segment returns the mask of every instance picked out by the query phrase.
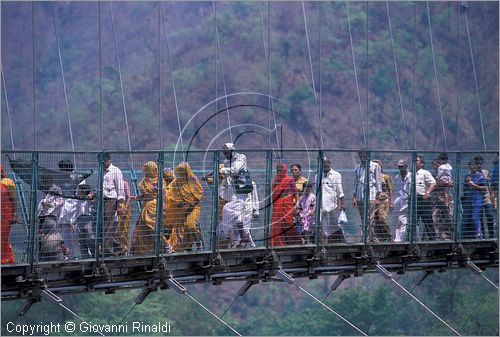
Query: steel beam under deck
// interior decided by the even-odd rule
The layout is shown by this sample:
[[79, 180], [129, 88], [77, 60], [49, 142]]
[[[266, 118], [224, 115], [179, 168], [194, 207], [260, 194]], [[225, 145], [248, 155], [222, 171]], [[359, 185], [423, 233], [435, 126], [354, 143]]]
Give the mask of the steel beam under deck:
[[498, 247], [496, 242], [491, 240], [480, 241], [464, 241], [459, 245], [454, 242], [425, 242], [412, 245], [405, 243], [372, 244], [368, 246], [361, 244], [339, 244], [327, 246], [318, 253], [315, 245], [281, 247], [274, 249], [259, 248], [235, 250], [221, 250], [215, 258], [212, 252], [200, 253], [175, 253], [162, 256], [159, 261], [153, 257], [134, 257], [105, 259], [103, 263], [90, 260], [83, 260], [41, 263], [37, 265], [33, 274], [29, 265], [2, 266], [2, 300], [29, 298], [40, 289], [49, 289], [54, 293], [67, 293], [101, 291], [112, 292], [123, 289], [142, 288], [146, 285], [168, 289], [168, 279], [174, 278], [181, 283], [207, 283], [218, 284], [231, 281], [279, 281], [274, 275], [281, 265], [283, 271], [295, 278], [302, 277], [315, 278], [326, 275], [344, 275], [361, 276], [366, 273], [376, 273], [378, 263], [391, 272], [402, 273], [414, 271], [444, 271], [454, 268], [467, 268], [469, 261], [482, 269], [498, 267]]

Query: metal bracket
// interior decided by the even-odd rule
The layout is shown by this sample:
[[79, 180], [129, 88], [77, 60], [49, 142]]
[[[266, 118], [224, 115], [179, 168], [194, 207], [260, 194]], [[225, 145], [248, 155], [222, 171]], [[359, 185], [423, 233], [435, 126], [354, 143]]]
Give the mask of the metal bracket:
[[342, 282], [346, 279], [350, 277], [350, 275], [339, 275], [336, 279], [332, 284], [330, 287], [331, 290], [334, 291], [338, 289]]
[[50, 302], [54, 302], [57, 304], [58, 304], [63, 301], [62, 300], [62, 299], [49, 290], [47, 289], [43, 289], [41, 292], [41, 297]]
[[276, 275], [279, 278], [283, 281], [289, 284], [293, 284], [294, 283], [294, 279], [280, 268], [280, 269], [277, 270]]
[[468, 259], [467, 260], [465, 263], [466, 268], [470, 269], [473, 273], [477, 275], [481, 275], [482, 274], [482, 270], [476, 265]]
[[178, 293], [183, 295], [187, 293], [187, 289], [176, 280], [173, 278], [167, 278], [166, 281], [170, 288], [171, 288], [177, 292]]
[[383, 277], [390, 280], [391, 278], [392, 280], [392, 274], [385, 268], [379, 263], [377, 263], [376, 266], [377, 272]]
[[26, 302], [18, 311], [16, 315], [16, 317], [20, 316], [24, 316], [26, 312], [30, 309], [33, 304], [41, 301], [42, 300], [38, 297], [32, 297], [34, 298], [29, 298]]
[[241, 297], [242, 296], [244, 296], [247, 291], [251, 288], [251, 286], [259, 282], [257, 281], [246, 281], [244, 285], [238, 290], [237, 295]]

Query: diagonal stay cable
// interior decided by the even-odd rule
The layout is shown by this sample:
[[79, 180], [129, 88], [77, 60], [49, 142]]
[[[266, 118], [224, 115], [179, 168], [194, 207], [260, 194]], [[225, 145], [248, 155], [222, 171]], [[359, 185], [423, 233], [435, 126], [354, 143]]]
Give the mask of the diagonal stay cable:
[[[113, 13], [112, 8], [111, 1], [108, 2], [109, 6], [110, 16], [112, 25], [114, 45], [115, 47], [115, 52], [117, 63], [119, 77], [123, 109], [126, 128], [127, 138], [129, 151], [132, 151], [130, 135], [125, 99], [123, 81], [121, 68], [118, 50], [117, 38], [116, 37], [116, 32]], [[132, 154], [130, 153], [131, 168], [134, 170], [134, 167], [132, 158]]]
[[127, 312], [121, 320], [117, 323], [118, 325], [122, 323], [128, 316], [133, 310], [137, 305], [137, 303], [134, 303], [133, 305]]
[[[88, 324], [86, 320], [85, 320], [70, 309], [63, 304], [59, 302], [58, 305], [60, 306], [71, 314], [79, 319], [83, 322]], [[94, 331], [97, 332], [99, 335], [104, 336], [106, 336], [103, 334], [99, 331]]]
[[188, 293], [186, 291], [185, 295], [202, 308], [210, 314], [227, 327], [240, 337], [242, 335], [223, 320], [213, 313], [213, 312], [198, 301]]
[[457, 335], [460, 336], [462, 335], [442, 319], [429, 308], [416, 297], [407, 290], [399, 283], [391, 277], [389, 279], [407, 294], [423, 307], [437, 319], [452, 331]]
[[[308, 325], [311, 320], [316, 314], [319, 311], [320, 307], [317, 307], [306, 320], [302, 325], [302, 327], [298, 334], [296, 334], [300, 336]], [[321, 301], [321, 302], [325, 302], [334, 290], [334, 289], [331, 288], [327, 294]]]
[[358, 80], [355, 58], [353, 43], [350, 19], [348, 1], [345, 1], [345, 5], [346, 9], [348, 26], [349, 35], [351, 50], [353, 65], [355, 81], [356, 86], [358, 103], [359, 107], [360, 118], [363, 135], [365, 146], [366, 147], [368, 146], [365, 128], [361, 102], [359, 85]]
[[484, 150], [486, 150], [486, 146], [485, 135], [483, 120], [479, 94], [477, 76], [474, 59], [473, 53], [472, 44], [469, 27], [468, 22], [467, 11], [466, 9], [464, 13], [465, 17], [465, 21], [467, 33], [468, 37], [469, 47], [471, 58], [473, 73], [474, 77], [476, 94], [477, 98], [478, 107], [480, 123], [481, 127], [483, 144]]
[[11, 145], [13, 152], [15, 149], [13, 135], [13, 131], [11, 117], [8, 101], [8, 99], [5, 81], [4, 71], [3, 64], [0, 70], [1, 71], [2, 83], [4, 94], [6, 106], [9, 127], [10, 133]]
[[433, 42], [431, 22], [429, 3], [430, 2], [426, 1], [427, 10], [427, 14], [429, 30], [431, 48], [433, 63], [434, 74], [435, 78], [437, 95], [438, 99], [438, 104], [440, 113], [442, 128], [444, 143], [446, 151], [448, 151], [448, 147], [445, 129], [443, 113], [442, 109], [441, 98], [439, 88], [439, 84], [437, 75], [437, 71], [435, 55]]
[[334, 314], [352, 327], [360, 333], [365, 336], [367, 336], [367, 334], [365, 333], [360, 329], [352, 323], [325, 304], [320, 300], [316, 298], [316, 297], [300, 286], [294, 283], [295, 286], [300, 290], [313, 299], [329, 311]]
[[482, 272], [480, 276], [486, 280], [488, 282], [494, 287], [498, 290], [499, 288], [495, 283], [488, 278], [487, 278]]
[[318, 104], [318, 100], [316, 92], [315, 80], [314, 75], [312, 61], [310, 44], [307, 23], [307, 19], [305, 9], [304, 1], [301, 1], [303, 18], [307, 46], [311, 77], [312, 83], [312, 87], [314, 96], [315, 104], [318, 120], [320, 135], [321, 147], [324, 148], [324, 146], [322, 134], [322, 125], [320, 117], [320, 113]]
[[[52, 0], [52, 9], [53, 23], [56, 40], [58, 55], [60, 69], [61, 73], [61, 77], [64, 97], [69, 129], [71, 146], [72, 151], [75, 152], [74, 140], [73, 136], [69, 105], [65, 80], [64, 70], [62, 57], [58, 32], [56, 19], [55, 8], [54, 0]], [[76, 156], [77, 155], [73, 154], [73, 161], [76, 165]]]
[[224, 94], [225, 99], [229, 133], [231, 142], [233, 142], [233, 138], [231, 125], [229, 111], [227, 108], [229, 107], [228, 103], [226, 86], [224, 72], [223, 61], [221, 47], [220, 42], [220, 38], [217, 23], [217, 14], [215, 1], [212, 1], [213, 12], [214, 14], [215, 26], [216, 42], [220, 64], [222, 82], [223, 86]]
[[181, 144], [181, 149], [184, 150], [184, 146], [183, 142], [182, 135], [179, 110], [176, 91], [174, 74], [173, 71], [173, 67], [171, 59], [170, 49], [168, 37], [168, 33], [167, 24], [164, 12], [163, 5], [163, 1], [161, 4], [161, 11], [163, 24], [165, 32], [166, 48], [167, 55], [168, 59], [169, 69], [171, 76], [171, 80], [175, 106], [176, 112], [179, 131], [179, 135]]
[[[267, 47], [265, 42], [261, 8], [260, 1], [257, 1], [258, 8], [259, 14], [259, 19], [261, 31], [261, 36], [264, 52], [266, 68], [268, 83], [269, 99], [269, 103], [271, 110], [273, 118], [276, 141], [278, 146], [276, 147], [280, 148], [280, 144], [277, 129], [276, 119], [274, 105], [274, 101], [269, 97], [272, 97], [272, 89], [270, 83], [270, 72], [269, 57]], [[270, 134], [269, 137], [269, 145], [271, 145], [270, 140]], [[269, 29], [269, 19], [268, 21], [268, 31]], [[271, 129], [271, 125], [269, 125], [269, 129]]]
[[398, 66], [397, 65], [395, 49], [394, 42], [391, 20], [389, 5], [388, 1], [385, 1], [388, 18], [388, 22], [391, 41], [392, 50], [393, 56], [393, 60], [395, 71], [396, 81], [398, 90], [401, 115], [406, 144], [406, 149], [409, 150], [409, 146], [408, 135], [406, 128], [406, 124], [404, 112], [403, 105], [401, 90], [399, 78]]

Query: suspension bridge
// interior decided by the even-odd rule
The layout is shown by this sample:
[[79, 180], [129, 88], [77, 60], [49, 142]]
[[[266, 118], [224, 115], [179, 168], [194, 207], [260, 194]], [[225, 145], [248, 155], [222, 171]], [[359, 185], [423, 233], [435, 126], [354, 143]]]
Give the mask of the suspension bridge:
[[[213, 80], [211, 99], [185, 98], [196, 89], [185, 85], [173, 52], [179, 53], [178, 36], [182, 23], [172, 18], [176, 5], [162, 2], [150, 3], [147, 9], [150, 21], [149, 43], [153, 45], [151, 89], [159, 94], [149, 104], [150, 134], [141, 140], [146, 148], [138, 148], [133, 142], [140, 109], [133, 103], [134, 77], [132, 67], [124, 67], [126, 38], [119, 33], [127, 23], [117, 21], [125, 8], [111, 2], [96, 2], [92, 12], [96, 20], [96, 70], [92, 84], [98, 97], [88, 112], [94, 129], [87, 132], [92, 144], [79, 146], [78, 141], [83, 139], [81, 109], [71, 93], [68, 70], [75, 74], [69, 54], [65, 55], [62, 13], [73, 8], [57, 2], [16, 4], [2, 3], [3, 25], [9, 25], [8, 12], [22, 11], [26, 17], [20, 21], [31, 25], [31, 59], [24, 59], [25, 64], [32, 64], [30, 97], [19, 93], [13, 79], [16, 67], [5, 52], [2, 67], [2, 113], [7, 119], [2, 125], [2, 153], [29, 163], [31, 182], [23, 181], [11, 170], [6, 156], [2, 155], [2, 164], [16, 184], [19, 224], [11, 235], [16, 254], [16, 263], [2, 266], [2, 300], [23, 300], [17, 315], [24, 316], [31, 306], [42, 299], [62, 307], [80, 320], [86, 320], [63, 304], [62, 295], [101, 291], [108, 293], [126, 289], [142, 289], [127, 315], [156, 289], [171, 289], [189, 298], [235, 334], [241, 334], [223, 319], [234, 300], [222, 315], [217, 315], [188, 292], [189, 284], [205, 283], [217, 285], [237, 281], [243, 283], [235, 299], [260, 282], [277, 282], [290, 284], [361, 334], [367, 335], [356, 323], [341, 315], [324, 301], [347, 278], [376, 273], [401, 290], [455, 335], [461, 334], [396, 280], [392, 275], [413, 272], [432, 273], [464, 268], [484, 279], [485, 284], [498, 289], [498, 285], [483, 274], [486, 268], [498, 268], [498, 233], [481, 239], [463, 239], [461, 198], [468, 161], [478, 154], [485, 158], [485, 167], [491, 167], [498, 152], [498, 138], [489, 140], [488, 135], [498, 135], [498, 125], [489, 123], [496, 118], [485, 112], [476, 57], [468, 14], [476, 4], [455, 2], [445, 10], [432, 3], [407, 3], [408, 24], [413, 24], [413, 46], [405, 52], [412, 60], [403, 60], [398, 52], [398, 31], [391, 13], [402, 10], [397, 3], [383, 2], [378, 4], [345, 2], [318, 4], [302, 2], [281, 7], [271, 2], [247, 4], [254, 15], [265, 83], [253, 91], [239, 86], [231, 60], [231, 46], [227, 30], [227, 7], [213, 0], [200, 6], [201, 17], [213, 19], [213, 70], [207, 76]], [[55, 168], [58, 159], [72, 159], [76, 170], [92, 173], [87, 182], [94, 187], [102, 204], [103, 161], [99, 154], [111, 148], [116, 165], [121, 168], [135, 195], [140, 195], [138, 181], [144, 174], [141, 166], [148, 160], [155, 161], [160, 170], [187, 160], [199, 177], [219, 168], [221, 140], [253, 145], [246, 134], [265, 145], [261, 148], [239, 146], [238, 150], [247, 155], [259, 192], [261, 216], [251, 223], [258, 247], [241, 249], [225, 249], [218, 245], [217, 231], [219, 224], [219, 185], [205, 185], [200, 219], [204, 245], [203, 250], [170, 253], [161, 243], [162, 227], [159, 220], [156, 227], [154, 253], [146, 256], [102, 257], [98, 249], [102, 241], [102, 214], [98, 216], [93, 258], [46, 261], [39, 261], [37, 209], [42, 194], [36, 189], [42, 167]], [[323, 177], [321, 157], [333, 158], [333, 167], [343, 175], [346, 199], [352, 195], [351, 182], [358, 148], [367, 148], [371, 159], [382, 159], [389, 174], [398, 173], [393, 164], [401, 158], [408, 160], [414, 173], [416, 154], [422, 154], [430, 161], [438, 152], [446, 151], [455, 170], [453, 237], [449, 240], [427, 241], [417, 217], [415, 197], [410, 205], [408, 241], [372, 243], [369, 217], [360, 218], [353, 208], [346, 210], [351, 223], [346, 228], [347, 241], [343, 243], [326, 243], [321, 240], [320, 227], [316, 225], [313, 243], [272, 248], [268, 241], [272, 218], [271, 188], [275, 164], [281, 161], [290, 164], [301, 161], [308, 180], [320, 184]], [[344, 24], [346, 57], [342, 61], [352, 75], [349, 97], [353, 98], [351, 112], [359, 142], [347, 148], [339, 148], [341, 128], [327, 129], [325, 122], [332, 113], [323, 104], [332, 104], [332, 95], [324, 88], [329, 76], [325, 60], [331, 57], [328, 53], [328, 15], [334, 15]], [[370, 76], [375, 76], [377, 60], [370, 59], [371, 18], [380, 18], [382, 14], [386, 21], [382, 22], [388, 42], [384, 49], [394, 77], [392, 99], [398, 149], [378, 150], [376, 113], [370, 107], [377, 106], [379, 97], [370, 97]], [[277, 39], [273, 30], [273, 16], [293, 8], [292, 16], [302, 37], [304, 66], [299, 77], [309, 91], [308, 107], [295, 103], [274, 82], [283, 81], [277, 74]], [[53, 109], [58, 122], [67, 121], [68, 138], [53, 149], [45, 138], [48, 114], [38, 106], [48, 107], [45, 89], [38, 84], [49, 59], [36, 36], [47, 37], [47, 24], [52, 27], [57, 67], [52, 66], [51, 90], [60, 79], [64, 114], [58, 110], [61, 99], [54, 99]], [[452, 54], [436, 43], [436, 32], [444, 29], [433, 25], [433, 15], [454, 17], [454, 32], [449, 31], [450, 46], [456, 48], [456, 68], [447, 70], [455, 82], [451, 91], [448, 77], [440, 82], [440, 57]], [[422, 134], [418, 107], [423, 105], [416, 91], [420, 90], [435, 97], [432, 107], [440, 133], [434, 147], [420, 148]], [[323, 276], [337, 276], [324, 300], [319, 299], [294, 280], [303, 278], [314, 279]], [[419, 56], [424, 34], [430, 55], [429, 68], [419, 74]], [[472, 139], [465, 109], [469, 109], [476, 122]], [[141, 203], [132, 205], [132, 224], [140, 216]], [[22, 112], [21, 100], [32, 103], [30, 114]], [[254, 120], [242, 121], [238, 114], [249, 110]], [[32, 137], [26, 137], [29, 126], [20, 122], [26, 120], [33, 126]], [[108, 97], [110, 82], [114, 84], [112, 99]], [[316, 219], [321, 220], [321, 207], [316, 208]], [[425, 76], [430, 85], [422, 84], [419, 76]], [[491, 104], [498, 110], [498, 95]], [[359, 36], [364, 31], [366, 46]], [[163, 218], [158, 207], [156, 219]], [[120, 113], [109, 111], [119, 106]], [[404, 63], [413, 63], [402, 71]], [[110, 79], [110, 67], [116, 79]], [[25, 86], [29, 75], [21, 79]], [[321, 203], [321, 188], [317, 198]]]

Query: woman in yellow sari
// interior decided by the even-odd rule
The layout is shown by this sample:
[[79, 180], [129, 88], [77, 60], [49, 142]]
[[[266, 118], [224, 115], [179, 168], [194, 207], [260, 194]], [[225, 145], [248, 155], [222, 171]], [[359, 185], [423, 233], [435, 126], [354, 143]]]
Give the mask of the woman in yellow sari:
[[187, 162], [181, 162], [175, 169], [175, 180], [168, 186], [166, 198], [166, 202], [165, 225], [172, 227], [169, 243], [172, 251], [185, 250], [191, 250], [193, 243], [196, 243], [198, 250], [202, 250], [202, 238], [198, 223], [201, 210], [200, 204], [203, 194], [203, 187], [195, 175]]
[[[137, 235], [134, 246], [134, 254], [141, 255], [154, 254], [155, 239], [156, 231], [156, 212], [157, 202], [158, 180], [159, 175], [157, 165], [154, 161], [150, 161], [144, 164], [144, 178], [140, 181], [139, 185], [141, 196], [137, 199], [143, 201], [141, 216], [137, 226]], [[161, 178], [162, 188], [165, 195], [166, 189], [166, 185]], [[166, 244], [166, 240], [163, 239], [161, 244]]]

